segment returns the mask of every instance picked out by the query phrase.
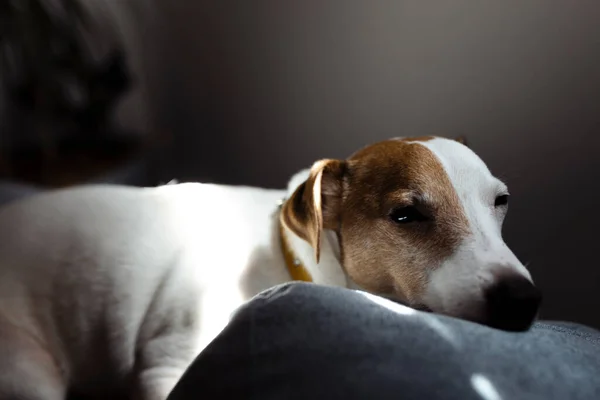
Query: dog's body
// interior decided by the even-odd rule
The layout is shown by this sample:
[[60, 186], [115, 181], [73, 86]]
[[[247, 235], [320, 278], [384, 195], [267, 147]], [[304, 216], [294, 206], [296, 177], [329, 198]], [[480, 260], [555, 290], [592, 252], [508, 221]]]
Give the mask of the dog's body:
[[[90, 186], [47, 193], [8, 206], [0, 212], [0, 354], [14, 353], [12, 357], [0, 357], [0, 386], [11, 380], [27, 385], [29, 380], [20, 377], [36, 373], [40, 363], [29, 354], [42, 356], [52, 375], [45, 378], [58, 380], [48, 386], [65, 388], [72, 383], [75, 391], [88, 395], [96, 392], [99, 398], [112, 398], [129, 384], [131, 371], [144, 369], [139, 378], [154, 382], [147, 389], [165, 396], [197, 353], [223, 328], [233, 310], [259, 291], [289, 280], [275, 234], [277, 201], [285, 195], [283, 191], [189, 183], [144, 189], [113, 186]], [[164, 389], [153, 387], [156, 374], [164, 384]], [[31, 364], [16, 368], [18, 359]], [[39, 399], [63, 399], [59, 394]], [[97, 377], [105, 378], [105, 382], [96, 382]], [[36, 390], [47, 390], [42, 383]]]
[[[340, 165], [326, 161], [294, 176], [287, 191], [193, 183], [147, 188], [130, 188], [114, 186], [89, 186], [46, 193], [4, 207], [0, 214], [0, 398], [63, 400], [67, 389], [92, 398], [164, 399], [192, 360], [226, 325], [232, 312], [259, 291], [290, 280], [280, 242], [280, 226], [292, 251], [316, 283], [363, 289], [418, 306], [487, 323], [481, 307], [484, 286], [496, 279], [495, 266], [481, 273], [473, 266], [478, 260], [459, 263], [460, 277], [477, 276], [471, 289], [465, 280], [444, 284], [448, 268], [473, 247], [503, 270], [530, 282], [529, 275], [500, 238], [493, 213], [473, 217], [471, 209], [465, 211], [430, 208], [430, 227], [400, 227], [402, 239], [422, 243], [409, 258], [391, 267], [387, 237], [397, 226], [373, 214], [365, 205], [378, 195], [376, 186], [359, 192], [371, 196], [358, 200], [347, 185], [360, 185], [361, 168], [368, 169], [372, 153], [366, 150]], [[456, 163], [470, 171], [485, 168], [474, 187], [488, 185], [491, 175], [474, 153], [465, 153], [472, 158], [439, 162], [451, 179], [456, 173]], [[404, 151], [436, 153], [434, 147], [451, 146], [451, 153], [465, 146], [445, 139], [426, 141], [397, 141]], [[333, 209], [343, 203], [365, 227], [360, 243], [352, 238], [354, 228], [346, 215]], [[446, 205], [475, 195], [459, 186]], [[446, 222], [456, 240], [442, 240]], [[290, 198], [280, 210], [277, 202], [285, 196]], [[425, 240], [430, 228], [435, 237], [430, 244]], [[391, 214], [405, 222], [402, 209]], [[412, 194], [422, 184], [408, 184]], [[505, 189], [500, 184], [493, 194], [492, 199]], [[436, 189], [421, 194], [435, 198]], [[397, 146], [390, 140], [384, 152]], [[429, 158], [423, 169], [432, 167]]]

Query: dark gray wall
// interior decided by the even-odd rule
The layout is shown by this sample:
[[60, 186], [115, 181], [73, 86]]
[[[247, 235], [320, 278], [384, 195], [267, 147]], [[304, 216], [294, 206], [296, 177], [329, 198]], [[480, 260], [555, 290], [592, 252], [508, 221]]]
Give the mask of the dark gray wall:
[[321, 157], [343, 157], [366, 143], [398, 135], [466, 135], [473, 149], [481, 155], [494, 172], [508, 181], [513, 197], [505, 232], [506, 240], [526, 263], [546, 295], [544, 317], [576, 320], [600, 326], [600, 272], [597, 255], [600, 221], [597, 204], [600, 200], [600, 158], [596, 156], [600, 142], [600, 1], [526, 1], [484, 2], [455, 0], [434, 2], [329, 0], [294, 2], [269, 1], [167, 2], [159, 6], [164, 25], [149, 47], [162, 56], [150, 79], [157, 125], [175, 135], [173, 173], [182, 178], [206, 178], [222, 182], [284, 187], [289, 174]]

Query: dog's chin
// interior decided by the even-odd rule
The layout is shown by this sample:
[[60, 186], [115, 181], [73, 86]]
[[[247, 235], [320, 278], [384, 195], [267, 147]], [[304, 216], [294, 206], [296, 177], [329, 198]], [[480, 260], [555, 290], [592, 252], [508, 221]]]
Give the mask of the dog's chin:
[[392, 297], [385, 297], [394, 302], [411, 308], [417, 311], [429, 313], [434, 313], [461, 320], [467, 321], [481, 325], [505, 331], [519, 332], [528, 331], [537, 319], [537, 316], [531, 320], [519, 321], [500, 321], [499, 323], [496, 321], [492, 321], [487, 318], [470, 315], [460, 315], [437, 311], [422, 303], [402, 301]]
[[396, 298], [390, 297], [386, 298], [394, 302], [411, 308], [418, 311], [431, 313], [434, 312], [433, 310], [426, 305], [421, 303], [403, 301]]
[[399, 298], [397, 296], [391, 295], [381, 294], [377, 295], [393, 302], [413, 309], [417, 311], [431, 313], [435, 312], [431, 308], [424, 304], [423, 303], [407, 301]]

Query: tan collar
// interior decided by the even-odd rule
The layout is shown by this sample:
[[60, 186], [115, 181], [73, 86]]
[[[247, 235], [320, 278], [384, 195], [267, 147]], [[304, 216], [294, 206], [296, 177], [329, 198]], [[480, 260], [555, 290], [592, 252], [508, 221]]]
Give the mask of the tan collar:
[[[313, 282], [311, 275], [298, 257], [294, 253], [286, 237], [284, 225], [281, 221], [281, 218], [278, 218], [278, 222], [280, 238], [281, 248], [288, 271], [292, 279], [296, 281]], [[280, 209], [286, 199], [283, 199], [280, 203], [279, 207]]]

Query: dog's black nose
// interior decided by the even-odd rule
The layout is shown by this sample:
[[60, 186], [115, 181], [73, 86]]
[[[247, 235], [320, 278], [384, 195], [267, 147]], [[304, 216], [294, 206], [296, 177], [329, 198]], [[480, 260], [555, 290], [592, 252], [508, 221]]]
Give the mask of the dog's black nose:
[[487, 315], [486, 321], [489, 326], [508, 331], [525, 331], [530, 327], [536, 317], [542, 298], [541, 292], [527, 279], [524, 277], [516, 275], [503, 277], [493, 285], [486, 290]]

